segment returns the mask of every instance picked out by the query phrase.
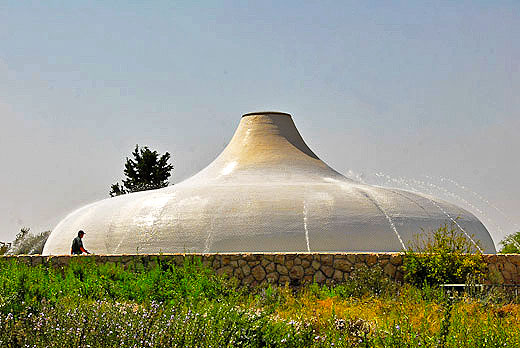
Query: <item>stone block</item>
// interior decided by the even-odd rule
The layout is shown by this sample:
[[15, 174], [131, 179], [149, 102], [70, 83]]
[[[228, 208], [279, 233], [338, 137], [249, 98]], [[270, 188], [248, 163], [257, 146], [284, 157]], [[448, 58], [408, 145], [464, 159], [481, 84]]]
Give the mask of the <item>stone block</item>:
[[292, 279], [302, 279], [303, 275], [304, 275], [304, 271], [303, 267], [299, 265], [295, 265], [290, 269], [289, 276]]
[[238, 279], [242, 279], [243, 278], [243, 274], [241, 269], [239, 268], [235, 268], [233, 272], [233, 276]]
[[304, 274], [307, 275], [312, 275], [314, 274], [316, 270], [312, 267], [308, 267], [304, 269]]
[[245, 254], [243, 258], [245, 261], [249, 263], [249, 262], [253, 262], [258, 260], [259, 256], [260, 255], [254, 254]]
[[230, 264], [231, 260], [231, 256], [229, 255], [223, 255], [221, 258], [221, 262], [222, 266], [225, 266]]
[[313, 277], [314, 279], [313, 275], [305, 275], [303, 279], [303, 283], [312, 283], [313, 281]]
[[509, 261], [518, 267], [520, 267], [520, 255], [510, 255], [509, 257]]
[[274, 258], [274, 262], [278, 264], [284, 264], [285, 262], [285, 257], [284, 255], [276, 254]]
[[396, 270], [396, 268], [393, 264], [389, 263], [387, 263], [387, 264], [383, 269], [384, 273], [391, 277], [392, 278], [394, 278]]
[[402, 264], [403, 260], [402, 256], [398, 254], [399, 255], [392, 255], [390, 258], [390, 263], [395, 266], [400, 266]]
[[264, 279], [266, 275], [265, 269], [260, 265], [256, 265], [251, 271], [251, 273], [255, 280], [260, 281]]
[[276, 267], [277, 270], [280, 275], [288, 275], [288, 271], [289, 272], [286, 266], [280, 264], [279, 263]]
[[370, 267], [374, 266], [377, 262], [378, 260], [377, 255], [373, 254], [369, 254], [366, 259], [366, 264]]
[[321, 263], [316, 260], [313, 260], [311, 264], [312, 268], [315, 268], [313, 269], [317, 270], [321, 267]]
[[334, 262], [334, 268], [344, 272], [349, 271], [351, 270], [352, 266], [352, 264], [348, 261], [345, 259], [336, 259]]
[[326, 278], [324, 274], [320, 271], [318, 270], [314, 275], [314, 281], [319, 284], [323, 284], [325, 282]]
[[271, 262], [265, 266], [265, 269], [267, 273], [270, 273], [275, 271], [276, 267], [275, 263], [273, 262]]
[[328, 278], [332, 277], [332, 276], [334, 272], [334, 268], [330, 266], [328, 266], [322, 265], [321, 270]]
[[250, 267], [247, 263], [241, 267], [242, 271], [245, 276], [247, 276], [251, 274], [251, 269]]
[[320, 256], [322, 257], [320, 258], [322, 265], [331, 266], [333, 265], [333, 255], [329, 254], [325, 254]]
[[302, 259], [301, 262], [302, 267], [306, 268], [310, 266], [311, 265], [311, 261], [304, 259]]
[[505, 283], [510, 283], [512, 279], [512, 274], [506, 270], [504, 270], [501, 272], [503, 279], [504, 277]]
[[281, 285], [289, 284], [290, 282], [290, 277], [288, 276], [283, 275], [279, 277], [279, 279], [278, 283]]
[[356, 256], [356, 263], [365, 263], [366, 261], [366, 254], [358, 254], [354, 255]]
[[279, 274], [276, 272], [271, 272], [266, 275], [267, 282], [272, 283], [277, 283], [277, 282], [279, 278]]
[[343, 280], [343, 272], [342, 272], [339, 270], [335, 270], [333, 276], [333, 280], [337, 283], [344, 281]]
[[497, 263], [498, 259], [497, 255], [483, 255], [483, 258], [485, 262], [489, 264], [490, 263]]
[[233, 268], [231, 266], [227, 265], [228, 266], [224, 266], [218, 269], [217, 268], [216, 274], [220, 276], [220, 275], [227, 274], [228, 276], [232, 276], [233, 274]]
[[43, 264], [43, 256], [33, 256], [31, 259], [31, 265], [33, 266], [37, 266]]

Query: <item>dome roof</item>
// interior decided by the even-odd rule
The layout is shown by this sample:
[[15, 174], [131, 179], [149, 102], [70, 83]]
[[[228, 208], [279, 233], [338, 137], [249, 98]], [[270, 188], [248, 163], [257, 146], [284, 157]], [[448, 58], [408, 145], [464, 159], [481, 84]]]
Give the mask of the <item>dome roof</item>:
[[65, 254], [70, 252], [71, 242], [80, 228], [88, 233], [84, 243], [90, 251], [103, 254], [173, 252], [333, 252], [356, 251], [403, 251], [421, 230], [431, 231], [446, 223], [456, 223], [470, 240], [479, 241], [483, 252], [496, 253], [493, 241], [483, 224], [472, 214], [456, 206], [432, 197], [407, 191], [361, 184], [345, 177], [320, 160], [307, 146], [297, 130], [290, 115], [277, 112], [258, 112], [244, 115], [231, 141], [219, 156], [207, 167], [192, 177], [176, 185], [160, 189], [129, 194], [102, 200], [85, 206], [71, 213], [55, 227], [45, 245], [43, 254]]

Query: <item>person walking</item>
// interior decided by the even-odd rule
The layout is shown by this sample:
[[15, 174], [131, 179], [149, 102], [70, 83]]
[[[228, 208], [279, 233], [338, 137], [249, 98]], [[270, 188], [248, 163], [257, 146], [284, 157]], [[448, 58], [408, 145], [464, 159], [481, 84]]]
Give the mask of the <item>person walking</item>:
[[79, 229], [77, 237], [75, 237], [72, 243], [71, 252], [72, 255], [80, 255], [83, 253], [90, 254], [90, 252], [86, 250], [83, 246], [82, 239], [85, 234], [85, 232]]

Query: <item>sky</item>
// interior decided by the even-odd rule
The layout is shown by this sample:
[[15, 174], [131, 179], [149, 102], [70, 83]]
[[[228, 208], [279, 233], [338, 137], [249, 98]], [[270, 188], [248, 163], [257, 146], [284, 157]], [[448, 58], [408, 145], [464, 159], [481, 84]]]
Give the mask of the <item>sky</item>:
[[520, 230], [520, 160], [520, 1], [394, 1], [196, 1], [108, 1], [1, 1], [0, 10], [0, 240], [11, 240], [24, 225], [36, 233], [52, 229], [61, 218], [84, 204], [108, 197], [110, 185], [123, 178], [123, 163], [136, 144], [171, 153], [174, 168], [172, 183], [183, 181], [207, 165], [220, 153], [234, 133], [242, 114], [262, 110], [276, 110], [290, 113], [305, 140], [318, 156], [341, 173], [369, 183], [404, 188], [432, 194], [462, 206], [480, 217], [497, 244], [505, 235]]

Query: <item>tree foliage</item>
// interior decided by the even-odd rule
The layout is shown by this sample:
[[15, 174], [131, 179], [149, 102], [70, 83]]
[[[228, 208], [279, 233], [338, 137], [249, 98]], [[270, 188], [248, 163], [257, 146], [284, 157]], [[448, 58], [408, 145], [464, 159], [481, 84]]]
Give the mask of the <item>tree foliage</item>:
[[24, 226], [16, 236], [15, 240], [11, 243], [1, 243], [0, 250], [0, 254], [14, 255], [27, 254], [41, 254], [43, 250], [45, 243], [49, 236], [51, 231], [45, 231], [38, 234], [31, 234], [30, 229]]
[[129, 193], [160, 188], [168, 186], [168, 179], [171, 175], [173, 169], [172, 165], [168, 163], [171, 155], [167, 152], [160, 157], [159, 152], [150, 150], [147, 146], [141, 148], [137, 145], [132, 153], [133, 159], [126, 158], [124, 173], [126, 177], [121, 184], [117, 183], [112, 185], [109, 193], [111, 197]]
[[416, 285], [421, 286], [425, 284], [432, 285], [436, 285], [446, 283], [465, 283], [469, 277], [473, 277], [477, 279], [484, 275], [485, 265], [480, 249], [472, 241], [468, 240], [462, 231], [455, 225], [444, 225], [428, 236], [418, 235], [414, 243], [410, 243], [409, 248], [406, 252], [403, 265], [405, 269], [405, 279], [410, 282]]
[[502, 246], [500, 253], [507, 254], [516, 253], [520, 253], [520, 231], [517, 232], [509, 235], [504, 238], [500, 243]]

